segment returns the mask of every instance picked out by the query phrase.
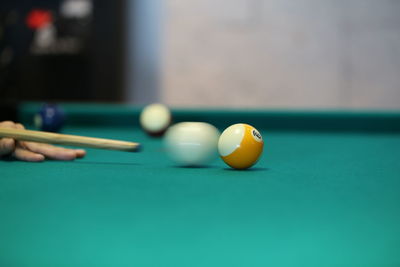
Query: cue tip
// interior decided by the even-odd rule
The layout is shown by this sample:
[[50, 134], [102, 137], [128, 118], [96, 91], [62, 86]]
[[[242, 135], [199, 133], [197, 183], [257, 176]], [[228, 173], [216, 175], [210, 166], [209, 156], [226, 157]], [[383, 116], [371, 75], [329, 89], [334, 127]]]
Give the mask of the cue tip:
[[139, 143], [138, 142], [134, 150], [130, 152], [142, 152], [143, 150], [143, 145]]

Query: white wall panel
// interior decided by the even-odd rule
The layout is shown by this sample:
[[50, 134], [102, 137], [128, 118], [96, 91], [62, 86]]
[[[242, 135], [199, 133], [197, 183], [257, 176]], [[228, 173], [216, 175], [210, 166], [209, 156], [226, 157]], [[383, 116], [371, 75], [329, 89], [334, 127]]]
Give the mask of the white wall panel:
[[[347, 1], [325, 0], [185, 0], [168, 0], [163, 2], [163, 15], [146, 18], [151, 21], [159, 19], [162, 37], [160, 59], [158, 69], [162, 71], [156, 100], [160, 100], [174, 106], [197, 106], [287, 108], [400, 108], [400, 1], [382, 0], [351, 0]], [[138, 94], [146, 94], [143, 88]], [[154, 53], [148, 57], [154, 59]], [[151, 97], [141, 99], [151, 100]]]

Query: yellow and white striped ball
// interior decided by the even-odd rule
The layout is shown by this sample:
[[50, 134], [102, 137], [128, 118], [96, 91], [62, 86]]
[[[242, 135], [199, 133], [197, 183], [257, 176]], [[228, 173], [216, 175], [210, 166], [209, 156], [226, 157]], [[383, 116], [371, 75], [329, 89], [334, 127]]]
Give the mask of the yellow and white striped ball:
[[219, 139], [218, 144], [218, 151], [223, 161], [228, 165], [233, 168], [238, 169], [246, 169], [256, 164], [261, 155], [263, 151], [263, 147], [264, 143], [261, 134], [255, 128], [250, 125], [242, 123], [238, 123], [231, 126], [224, 130]]

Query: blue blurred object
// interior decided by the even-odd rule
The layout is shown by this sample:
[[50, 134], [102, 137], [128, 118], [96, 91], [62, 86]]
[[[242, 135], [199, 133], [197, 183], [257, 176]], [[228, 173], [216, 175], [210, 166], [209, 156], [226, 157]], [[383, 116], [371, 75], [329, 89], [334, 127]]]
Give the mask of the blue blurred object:
[[55, 104], [44, 104], [40, 109], [38, 113], [35, 115], [34, 120], [35, 127], [42, 131], [57, 132], [59, 132], [63, 126], [66, 118], [65, 114], [62, 108]]

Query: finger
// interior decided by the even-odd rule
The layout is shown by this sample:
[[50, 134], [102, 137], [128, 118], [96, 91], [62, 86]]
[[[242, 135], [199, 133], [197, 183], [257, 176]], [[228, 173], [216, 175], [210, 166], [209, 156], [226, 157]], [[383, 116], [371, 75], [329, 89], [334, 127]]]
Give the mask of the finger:
[[15, 126], [17, 129], [25, 129], [25, 128], [22, 124], [18, 123], [16, 123]]
[[76, 157], [78, 158], [82, 158], [86, 155], [86, 151], [82, 149], [75, 149]]
[[15, 128], [15, 123], [11, 121], [2, 121], [4, 122], [0, 122], [0, 127], [9, 128]]
[[36, 149], [39, 147], [42, 149], [59, 149], [63, 150], [72, 151], [75, 153], [76, 153], [77, 157], [82, 157], [86, 155], [86, 150], [82, 149], [70, 149], [62, 147], [55, 146], [50, 144], [44, 143], [33, 142], [21, 141], [20, 143], [28, 149], [30, 149], [28, 148]]
[[15, 141], [13, 139], [9, 138], [3, 138], [1, 139], [0, 140], [0, 156], [7, 155], [11, 153], [15, 148]]
[[77, 157], [77, 153], [72, 149], [68, 149], [60, 147], [58, 147], [46, 144], [31, 142], [24, 142], [24, 147], [33, 152], [38, 153], [43, 155], [47, 158], [61, 160], [73, 160]]
[[22, 147], [18, 145], [17, 146], [12, 155], [16, 158], [20, 160], [34, 162], [40, 162], [44, 160], [45, 158], [43, 155], [27, 150]]

